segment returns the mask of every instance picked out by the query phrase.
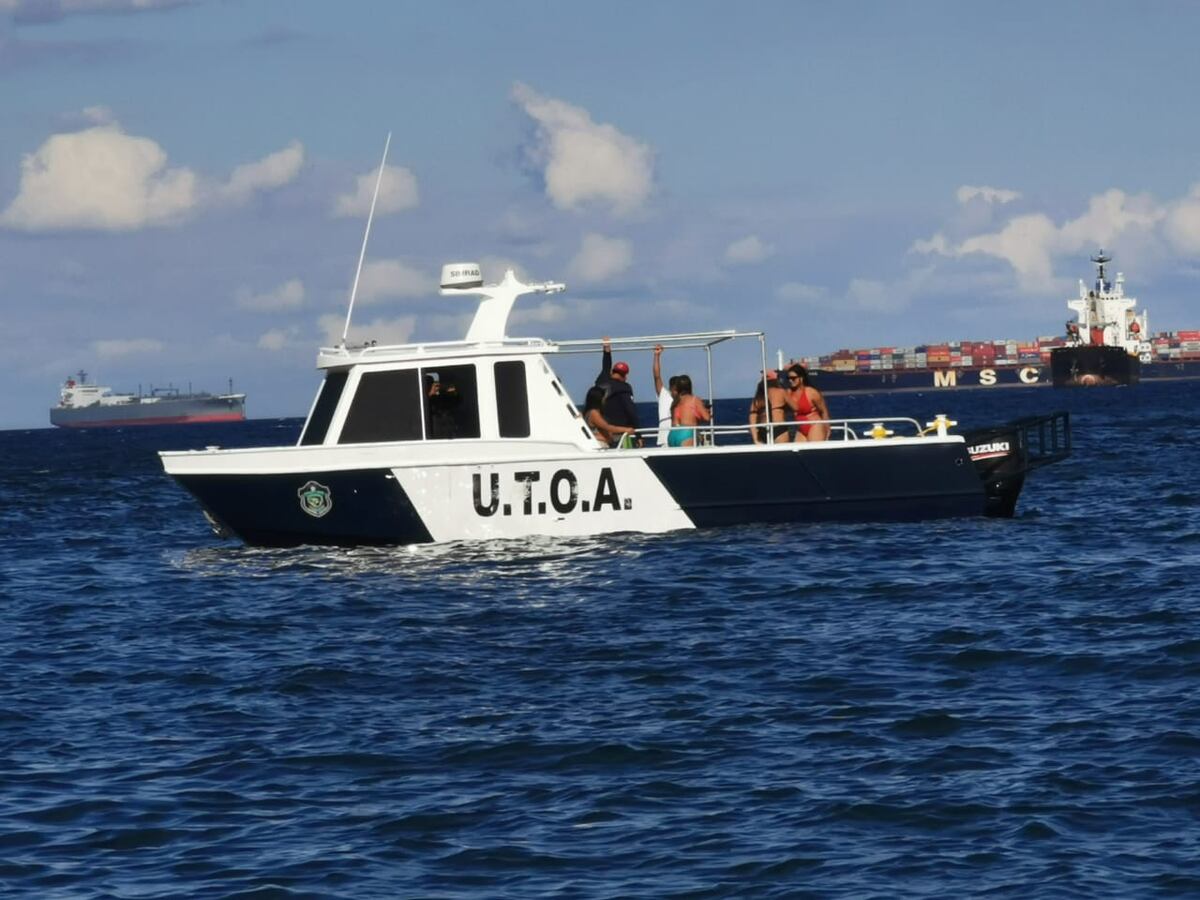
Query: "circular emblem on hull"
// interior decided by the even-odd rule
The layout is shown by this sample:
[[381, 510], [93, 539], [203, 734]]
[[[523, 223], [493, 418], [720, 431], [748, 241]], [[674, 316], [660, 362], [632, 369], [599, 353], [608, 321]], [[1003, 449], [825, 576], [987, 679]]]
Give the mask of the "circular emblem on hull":
[[331, 489], [315, 481], [309, 480], [297, 492], [301, 509], [307, 514], [316, 518], [324, 517], [332, 508], [332, 502]]

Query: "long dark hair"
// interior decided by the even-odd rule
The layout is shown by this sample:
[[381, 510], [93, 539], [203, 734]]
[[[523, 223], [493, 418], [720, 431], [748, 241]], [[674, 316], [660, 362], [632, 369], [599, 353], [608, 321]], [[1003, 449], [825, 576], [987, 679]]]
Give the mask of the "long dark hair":
[[676, 389], [680, 395], [693, 394], [692, 383], [689, 375], [681, 374], [675, 378], [675, 385]]
[[808, 386], [809, 382], [807, 369], [802, 365], [797, 363], [789, 366], [787, 371], [795, 374], [798, 378], [802, 386]]
[[781, 387], [779, 373], [773, 369], [764, 372], [757, 382], [753, 399], [756, 400], [764, 398], [764, 381], [767, 388], [777, 388]]
[[606, 392], [604, 387], [597, 385], [589, 389], [585, 398], [585, 413], [592, 410], [601, 410], [604, 402]]

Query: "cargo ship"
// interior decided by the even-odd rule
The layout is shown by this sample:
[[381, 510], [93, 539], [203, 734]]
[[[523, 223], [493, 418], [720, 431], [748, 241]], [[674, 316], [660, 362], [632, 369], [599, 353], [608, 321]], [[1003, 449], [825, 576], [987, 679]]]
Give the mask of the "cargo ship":
[[184, 393], [173, 387], [151, 389], [149, 395], [113, 393], [112, 388], [88, 382], [86, 372], [80, 371], [74, 376], [68, 377], [61, 388], [59, 404], [49, 410], [51, 425], [67, 428], [89, 428], [243, 421], [245, 417], [245, 394], [233, 394], [231, 382], [229, 393], [217, 395], [206, 393]]
[[1079, 296], [1066, 302], [1077, 318], [1067, 323], [1065, 334], [1020, 342], [1014, 340], [960, 341], [940, 344], [848, 350], [798, 360], [808, 368], [813, 384], [826, 394], [1030, 387], [1128, 384], [1143, 381], [1200, 379], [1200, 331], [1150, 332], [1147, 311], [1136, 311], [1137, 300], [1124, 294], [1123, 273], [1110, 282], [1104, 267], [1112, 259], [1102, 251], [1091, 259], [1098, 267], [1096, 282], [1090, 289], [1080, 279]]

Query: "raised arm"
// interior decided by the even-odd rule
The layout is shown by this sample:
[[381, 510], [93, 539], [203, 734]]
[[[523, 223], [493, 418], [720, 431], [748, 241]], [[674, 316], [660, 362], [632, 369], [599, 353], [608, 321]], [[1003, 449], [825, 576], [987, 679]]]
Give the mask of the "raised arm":
[[656, 399], [661, 394], [663, 387], [663, 383], [661, 373], [661, 357], [663, 350], [663, 346], [659, 344], [654, 347], [652, 371], [654, 383], [654, 391]]
[[611, 380], [612, 358], [611, 343], [609, 337], [606, 336], [602, 338], [602, 365], [601, 370], [595, 382], [598, 385], [605, 385]]

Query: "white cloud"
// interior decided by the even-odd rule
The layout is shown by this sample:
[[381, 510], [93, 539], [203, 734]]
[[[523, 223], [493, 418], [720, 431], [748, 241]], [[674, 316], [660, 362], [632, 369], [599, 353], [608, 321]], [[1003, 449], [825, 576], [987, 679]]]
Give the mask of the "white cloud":
[[268, 351], [277, 352], [295, 343], [300, 329], [293, 326], [285, 329], [271, 329], [261, 335], [257, 341], [257, 347]]
[[19, 193], [0, 217], [0, 225], [24, 231], [44, 231], [75, 228], [106, 230], [129, 230], [176, 221], [197, 204], [197, 178], [186, 168], [167, 169], [167, 155], [154, 140], [127, 135], [116, 125], [104, 125], [73, 133], [52, 135], [36, 152], [22, 159]]
[[1021, 194], [1012, 190], [983, 186], [975, 186], [965, 185], [959, 187], [956, 193], [957, 200], [961, 204], [966, 204], [975, 199], [980, 199], [987, 203], [1006, 204], [1020, 198]]
[[159, 353], [164, 349], [164, 343], [155, 339], [142, 338], [138, 339], [117, 339], [92, 341], [92, 348], [99, 357], [106, 359], [110, 359], [132, 355]]
[[954, 251], [945, 235], [939, 232], [927, 239], [918, 239], [910, 246], [910, 252], [948, 256], [954, 256]]
[[240, 165], [234, 169], [227, 183], [219, 189], [219, 195], [224, 199], [234, 202], [244, 202], [257, 192], [276, 189], [294, 180], [298, 174], [304, 161], [304, 147], [299, 141], [293, 141], [285, 148], [254, 162]]
[[364, 264], [359, 281], [356, 303], [368, 305], [392, 298], [411, 298], [424, 296], [434, 293], [437, 286], [434, 278], [399, 260], [392, 259], [368, 262]]
[[10, 13], [19, 21], [55, 21], [71, 15], [103, 13], [129, 13], [169, 9], [189, 4], [193, 0], [0, 0], [0, 12]]
[[[1111, 189], [1091, 198], [1086, 212], [1058, 226], [1044, 213], [1032, 213], [1013, 217], [996, 231], [970, 236], [955, 244], [940, 232], [925, 240], [918, 240], [910, 247], [913, 252], [954, 257], [982, 254], [1006, 261], [1012, 266], [1022, 289], [1039, 292], [1064, 288], [1053, 274], [1054, 257], [1065, 254], [1073, 256], [1100, 246], [1112, 246], [1123, 240], [1142, 241], [1166, 221], [1168, 235], [1175, 234], [1186, 237], [1186, 226], [1172, 232], [1176, 224], [1187, 218], [1172, 218], [1167, 209], [1146, 196], [1129, 195], [1117, 189]], [[1181, 211], [1186, 204], [1180, 203], [1174, 208]]]
[[911, 300], [911, 293], [906, 289], [874, 279], [854, 278], [849, 281], [845, 297], [845, 305], [850, 309], [871, 312], [897, 312], [908, 307]]
[[619, 238], [611, 238], [595, 233], [589, 233], [582, 239], [580, 249], [568, 267], [568, 274], [585, 282], [598, 282], [614, 276], [628, 269], [632, 261], [632, 244], [627, 240]]
[[529, 275], [521, 264], [507, 257], [493, 256], [485, 256], [479, 261], [483, 278], [486, 283], [498, 283], [509, 269], [513, 270], [516, 278], [521, 281], [527, 283], [533, 280], [552, 280], [555, 273], [550, 273], [543, 277], [534, 278]]
[[[351, 343], [373, 340], [381, 344], [396, 344], [409, 342], [416, 325], [415, 316], [409, 315], [390, 319], [380, 318], [368, 323], [352, 322], [347, 339]], [[336, 314], [326, 314], [317, 319], [326, 345], [335, 345], [340, 342], [345, 322], [344, 316]]]
[[781, 285], [775, 291], [776, 296], [782, 300], [803, 305], [817, 305], [826, 303], [828, 299], [828, 291], [822, 287], [796, 282], [789, 282]]
[[774, 253], [775, 249], [773, 245], [766, 244], [756, 235], [750, 235], [730, 243], [725, 249], [724, 256], [726, 262], [733, 265], [758, 263], [766, 259]]
[[1021, 284], [1037, 291], [1054, 285], [1051, 256], [1059, 246], [1059, 231], [1049, 217], [1039, 213], [1015, 217], [1007, 222], [1000, 231], [968, 238], [957, 247], [950, 248], [953, 255], [961, 257], [973, 253], [979, 253], [1005, 260], [1013, 267]]
[[257, 311], [278, 311], [299, 309], [304, 304], [305, 292], [303, 282], [299, 279], [291, 279], [274, 288], [256, 294], [246, 287], [239, 288], [236, 297], [237, 305], [242, 308]]
[[526, 150], [530, 160], [542, 172], [547, 196], [560, 209], [573, 210], [590, 203], [607, 204], [616, 214], [628, 214], [645, 203], [652, 187], [653, 157], [649, 147], [608, 124], [596, 124], [586, 110], [557, 99], [542, 96], [528, 86], [518, 83], [513, 88], [512, 97], [537, 124], [535, 142]]
[[932, 268], [912, 269], [897, 281], [891, 282], [871, 278], [855, 277], [850, 279], [844, 292], [839, 295], [822, 286], [793, 282], [786, 283], [778, 287], [775, 292], [776, 297], [788, 303], [831, 311], [867, 313], [897, 313], [909, 307], [915, 294], [919, 292], [927, 281]]
[[[509, 316], [509, 326], [537, 324], [539, 325], [560, 323], [567, 319], [567, 305], [562, 299], [546, 299], [537, 305], [521, 307], [520, 300]], [[578, 304], [572, 304], [572, 318], [578, 315]]]
[[[75, 229], [109, 231], [129, 231], [181, 222], [207, 202], [228, 201], [243, 202], [256, 192], [281, 186], [295, 177], [303, 160], [303, 148], [298, 142], [259, 161], [235, 168], [227, 184], [216, 187], [207, 185], [187, 167], [169, 167], [166, 152], [153, 139], [126, 134], [118, 123], [111, 121], [81, 130], [51, 135], [36, 152], [23, 157], [18, 194], [0, 215], [0, 226], [32, 233]], [[83, 114], [100, 122], [112, 117], [105, 107], [89, 107]]]
[[1185, 197], [1174, 203], [1168, 211], [1164, 227], [1167, 238], [1175, 248], [1185, 253], [1192, 254], [1200, 253], [1200, 184], [1195, 184]]
[[114, 124], [116, 121], [114, 113], [109, 107], [102, 105], [93, 105], [84, 108], [81, 112], [81, 117], [85, 120], [92, 124], [101, 125]]
[[356, 191], [340, 195], [335, 200], [333, 214], [339, 217], [364, 217], [368, 216], [377, 178], [380, 185], [375, 215], [380, 216], [416, 207], [419, 203], [419, 194], [416, 176], [408, 169], [401, 167], [385, 166], [381, 179], [377, 170], [356, 177]]

